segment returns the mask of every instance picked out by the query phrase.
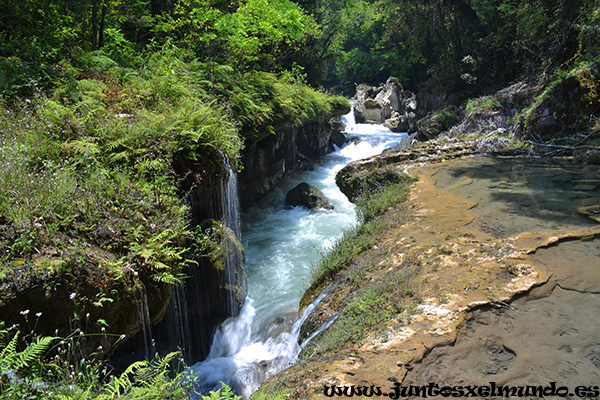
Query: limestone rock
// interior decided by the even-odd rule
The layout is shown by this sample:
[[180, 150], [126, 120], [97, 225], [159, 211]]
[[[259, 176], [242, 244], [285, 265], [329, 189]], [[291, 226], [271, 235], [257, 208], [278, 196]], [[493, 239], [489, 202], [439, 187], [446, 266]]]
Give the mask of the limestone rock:
[[522, 140], [548, 141], [554, 138], [571, 135], [575, 132], [585, 131], [594, 129], [590, 121], [595, 120], [589, 116], [600, 114], [600, 101], [597, 95], [598, 87], [598, 81], [600, 81], [600, 63], [595, 63], [588, 66], [583, 66], [569, 74], [569, 76], [552, 86], [547, 86], [544, 92], [537, 97], [542, 101], [534, 101], [531, 110], [523, 115], [515, 128], [515, 136]]
[[[383, 124], [387, 119], [396, 118], [407, 123], [405, 131], [410, 131], [411, 121], [415, 119], [415, 111], [417, 107], [416, 95], [411, 92], [403, 90], [395, 81], [390, 78], [385, 84], [376, 87], [365, 85], [358, 85], [356, 95], [357, 100], [354, 106], [354, 113], [357, 122], [364, 123]], [[391, 120], [389, 124], [395, 124]]]
[[416, 117], [415, 113], [411, 112], [406, 115], [393, 116], [393, 117], [385, 120], [384, 125], [389, 129], [394, 132], [406, 132], [411, 133], [417, 131], [416, 122]]
[[310, 209], [316, 209], [321, 208], [330, 209], [334, 208], [320, 190], [305, 182], [302, 182], [288, 192], [286, 196], [286, 203], [287, 203], [293, 206], [303, 206]]
[[271, 192], [284, 175], [305, 168], [307, 160], [316, 159], [334, 150], [334, 144], [341, 147], [345, 141], [345, 136], [341, 133], [345, 127], [338, 118], [330, 118], [324, 115], [297, 127], [291, 123], [278, 129], [274, 135], [270, 135], [258, 141], [247, 143], [242, 158], [243, 169], [240, 173], [239, 180], [239, 187], [240, 201], [242, 208], [247, 208]]

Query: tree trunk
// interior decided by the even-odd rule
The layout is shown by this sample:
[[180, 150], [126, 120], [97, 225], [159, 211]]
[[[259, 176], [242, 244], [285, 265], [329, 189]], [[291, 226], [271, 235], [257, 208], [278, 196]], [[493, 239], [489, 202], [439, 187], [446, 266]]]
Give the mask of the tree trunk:
[[99, 48], [101, 48], [105, 45], [104, 40], [105, 22], [107, 10], [107, 2], [108, 1], [104, 0], [102, 4], [102, 9], [101, 13], [99, 31], [99, 35], [98, 42]]
[[100, 0], [92, 0], [92, 50], [97, 50], [98, 48], [98, 1]]

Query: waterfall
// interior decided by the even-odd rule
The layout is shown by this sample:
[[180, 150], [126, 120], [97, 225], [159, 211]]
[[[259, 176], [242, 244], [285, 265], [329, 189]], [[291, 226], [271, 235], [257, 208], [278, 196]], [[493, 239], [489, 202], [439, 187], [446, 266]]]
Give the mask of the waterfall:
[[[244, 265], [245, 261], [239, 251], [236, 251], [235, 247], [241, 239], [241, 230], [240, 207], [238, 189], [237, 173], [233, 170], [226, 156], [224, 157], [227, 175], [221, 182], [221, 206], [223, 218], [223, 224], [232, 231], [234, 237], [224, 241], [223, 245], [226, 246], [225, 269], [225, 280], [223, 283], [226, 287], [233, 288], [239, 286], [239, 266]], [[227, 290], [228, 297], [227, 306], [229, 315], [238, 315], [240, 311], [240, 301], [236, 299], [234, 290]], [[245, 299], [238, 299], [242, 301]]]
[[140, 315], [140, 319], [142, 327], [141, 331], [143, 335], [144, 354], [147, 359], [152, 359], [154, 356], [154, 345], [152, 335], [151, 323], [149, 310], [147, 296], [145, 289], [143, 289], [141, 293], [141, 306], [139, 311]]
[[222, 264], [225, 269], [220, 269], [212, 259], [195, 255], [197, 264], [193, 264], [182, 271], [187, 277], [183, 284], [172, 288], [170, 301], [166, 308], [162, 321], [152, 326], [148, 304], [148, 294], [144, 291], [140, 302], [139, 319], [142, 324], [142, 329], [120, 347], [111, 360], [112, 364], [121, 371], [132, 362], [146, 358], [152, 358], [156, 353], [163, 355], [178, 350], [182, 351], [185, 361], [190, 364], [205, 358], [209, 353], [214, 331], [227, 317], [237, 316], [246, 297], [246, 276], [244, 270], [244, 261], [243, 249], [239, 240], [241, 233], [237, 177], [227, 158], [223, 156], [224, 173], [219, 182], [211, 187], [198, 188], [190, 191], [187, 200], [190, 205], [192, 225], [199, 225], [206, 219], [220, 220], [222, 230]]
[[[357, 139], [328, 155], [310, 171], [303, 171], [284, 177], [272, 193], [244, 212], [242, 220], [242, 229], [246, 254], [246, 270], [248, 274], [248, 297], [237, 317], [227, 319], [215, 332], [208, 357], [190, 368], [198, 379], [200, 393], [205, 393], [219, 386], [220, 380], [231, 386], [237, 394], [247, 398], [268, 378], [295, 362], [301, 347], [298, 342], [301, 327], [314, 305], [310, 305], [300, 317], [298, 310], [299, 301], [310, 283], [312, 269], [324, 253], [345, 230], [357, 223], [354, 207], [335, 185], [335, 175], [348, 162], [380, 153], [385, 149], [393, 146], [406, 137], [406, 133], [394, 133], [381, 125], [355, 124], [353, 114], [348, 114], [342, 119], [346, 126], [346, 136]], [[287, 207], [284, 201], [287, 191], [303, 181], [308, 182], [322, 191], [329, 199], [336, 209], [312, 211], [299, 207]], [[235, 185], [234, 177], [230, 177], [224, 186]], [[233, 221], [233, 217], [225, 217], [226, 222]]]
[[225, 163], [227, 170], [227, 175], [221, 182], [221, 207], [223, 211], [223, 217], [225, 225], [232, 229], [238, 239], [241, 238], [241, 229], [240, 206], [238, 188], [237, 174], [230, 165], [228, 158], [224, 157]]

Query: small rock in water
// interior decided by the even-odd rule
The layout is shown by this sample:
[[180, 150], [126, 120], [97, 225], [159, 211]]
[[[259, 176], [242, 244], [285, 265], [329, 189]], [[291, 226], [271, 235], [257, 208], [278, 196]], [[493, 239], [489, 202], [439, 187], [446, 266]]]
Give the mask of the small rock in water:
[[302, 182], [288, 192], [286, 196], [286, 202], [293, 206], [303, 206], [310, 209], [322, 208], [331, 210], [335, 207], [330, 204], [328, 199], [323, 194], [320, 190], [305, 182]]

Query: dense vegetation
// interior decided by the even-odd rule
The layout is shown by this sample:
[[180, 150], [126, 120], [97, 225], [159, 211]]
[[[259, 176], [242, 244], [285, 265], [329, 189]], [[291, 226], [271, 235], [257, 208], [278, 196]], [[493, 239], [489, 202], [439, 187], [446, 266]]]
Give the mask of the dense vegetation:
[[[110, 288], [111, 282], [135, 282], [138, 273], [161, 284], [177, 284], [181, 278], [179, 267], [189, 262], [184, 244], [194, 240], [202, 246], [210, 239], [187, 226], [183, 178], [176, 166], [179, 159], [192, 160], [209, 174], [218, 174], [225, 157], [236, 168], [245, 142], [264, 138], [286, 122], [302, 123], [338, 108], [345, 101], [309, 87], [323, 85], [340, 90], [362, 82], [379, 83], [391, 75], [409, 89], [478, 94], [525, 76], [538, 76], [549, 82], [563, 76], [555, 71], [595, 63], [599, 56], [600, 4], [591, 0], [429, 0], [421, 2], [394, 0], [5, 0], [0, 3], [0, 278], [16, 285], [29, 278], [43, 279], [90, 265], [108, 278], [99, 285]], [[43, 384], [72, 389], [59, 395], [84, 398], [118, 389], [128, 393], [148, 383], [171, 390], [164, 361], [134, 367], [147, 374], [137, 383], [124, 376], [103, 387], [98, 381], [104, 376], [99, 364], [72, 366], [74, 359], [62, 358], [52, 343], [67, 343], [66, 339], [39, 338], [32, 331], [25, 341], [11, 330], [0, 330], [0, 396], [19, 397]], [[341, 243], [321, 265], [320, 279], [325, 279], [362, 246], [372, 245], [371, 228], [381, 210], [405, 190], [400, 186], [382, 192], [375, 202], [364, 203], [365, 226], [351, 235], [355, 243], [347, 249]], [[596, 82], [587, 83], [591, 103], [597, 104]], [[88, 302], [101, 305], [113, 300], [109, 292]], [[177, 390], [187, 396], [186, 380], [178, 375]], [[467, 109], [500, 105], [468, 103]], [[98, 332], [107, 321], [93, 320]], [[376, 299], [387, 299], [379, 293], [367, 292]], [[58, 371], [47, 376], [42, 367]], [[544, 91], [537, 103], [550, 96]], [[51, 354], [55, 361], [39, 358]]]
[[[201, 180], [217, 182], [225, 163], [241, 169], [239, 160], [245, 141], [259, 140], [286, 123], [300, 124], [348, 106], [345, 99], [331, 97], [307, 86], [301, 69], [288, 64], [288, 54], [316, 29], [310, 18], [291, 2], [249, 2], [243, 5], [209, 5], [198, 2], [179, 2], [166, 11], [156, 2], [118, 1], [8, 2], [0, 4], [0, 263], [1, 295], [5, 300], [21, 288], [37, 287], [67, 300], [59, 318], [22, 306], [9, 321], [20, 323], [0, 332], [0, 398], [166, 398], [187, 398], [193, 386], [188, 377], [168, 372], [176, 357], [132, 366], [126, 375], [107, 377], [102, 361], [110, 351], [97, 343], [118, 344], [122, 331], [112, 323], [120, 318], [108, 309], [124, 299], [130, 304], [140, 290], [177, 284], [186, 276], [184, 266], [199, 255], [186, 252], [191, 244], [206, 252], [216, 249], [210, 234], [189, 227], [188, 208], [181, 200], [191, 188], [185, 180], [193, 163]], [[236, 397], [218, 392], [209, 398]]]
[[384, 81], [391, 74], [411, 90], [426, 88], [433, 91], [478, 93], [489, 88], [498, 88], [512, 81], [533, 75], [551, 75], [554, 69], [576, 57], [595, 59], [598, 55], [600, 7], [596, 1], [538, 0], [429, 0], [420, 2], [399, 0], [351, 1], [316, 0], [303, 2], [317, 20], [323, 31], [321, 38], [310, 53], [328, 55], [330, 59], [326, 83], [333, 86], [366, 82], [373, 84]]
[[121, 64], [140, 64], [138, 53], [151, 44], [156, 47], [171, 44], [190, 51], [199, 61], [231, 65], [236, 71], [257, 70], [279, 72], [293, 69], [306, 71], [309, 82], [341, 87], [364, 82], [377, 83], [392, 75], [414, 90], [424, 84], [434, 89], [480, 91], [491, 86], [496, 87], [528, 74], [551, 74], [555, 68], [575, 57], [595, 59], [598, 55], [600, 7], [594, 0], [429, 0], [422, 2], [399, 0], [251, 0], [97, 0], [25, 1], [7, 0], [0, 5], [0, 86], [5, 94], [30, 93], [37, 86], [60, 82], [63, 63], [74, 60], [84, 52], [100, 49]]

